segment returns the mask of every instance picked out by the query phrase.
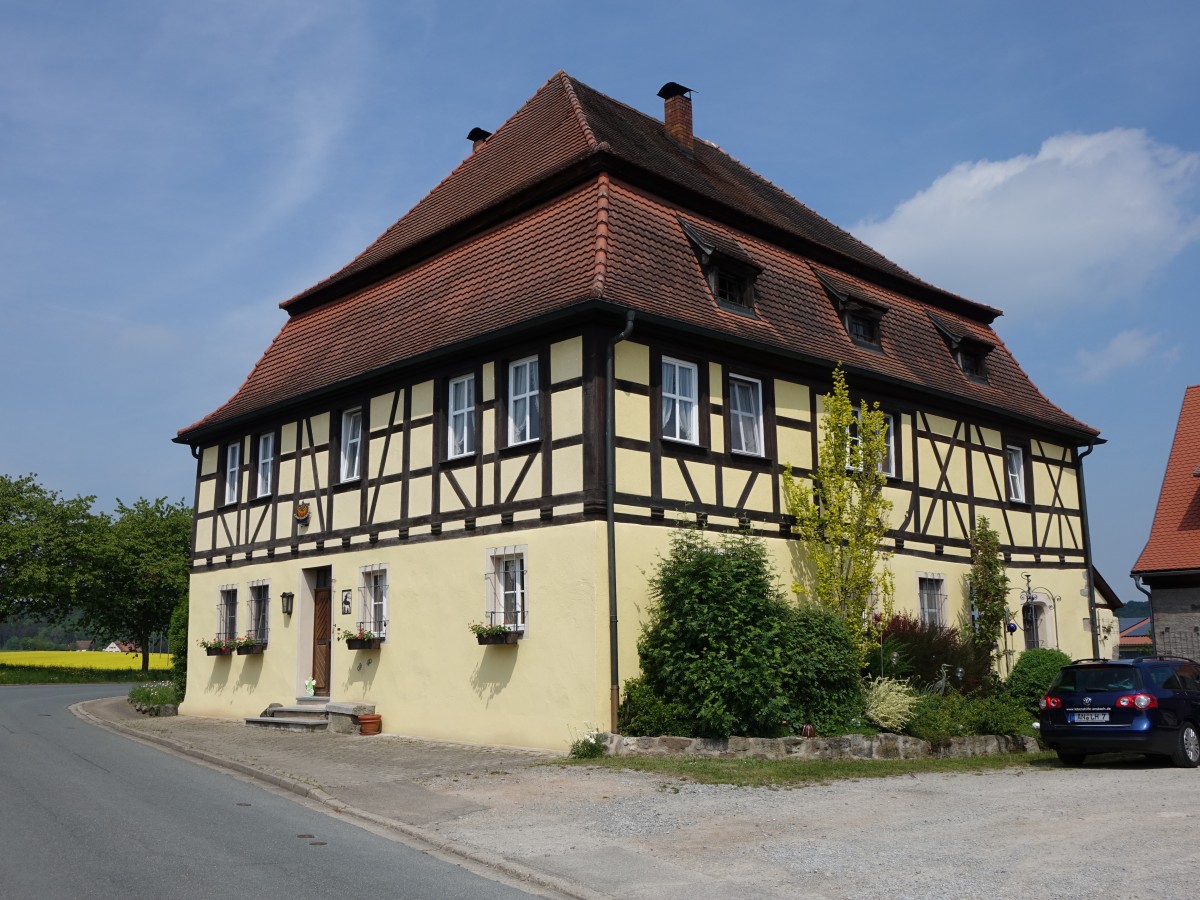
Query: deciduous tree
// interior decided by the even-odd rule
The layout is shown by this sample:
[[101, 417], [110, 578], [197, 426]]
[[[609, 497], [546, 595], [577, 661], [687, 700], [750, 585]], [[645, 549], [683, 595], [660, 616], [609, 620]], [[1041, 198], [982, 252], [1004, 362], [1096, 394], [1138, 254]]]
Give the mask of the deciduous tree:
[[833, 389], [823, 397], [822, 430], [815, 470], [806, 478], [796, 478], [789, 465], [784, 472], [785, 505], [795, 521], [794, 531], [804, 552], [799, 564], [800, 576], [792, 587], [797, 593], [842, 616], [856, 639], [861, 666], [872, 649], [876, 649], [883, 629], [892, 616], [894, 587], [888, 561], [891, 555], [882, 547], [893, 503], [884, 496], [886, 477], [882, 470], [887, 451], [887, 421], [878, 404], [853, 406], [844, 374], [840, 365], [833, 372]]

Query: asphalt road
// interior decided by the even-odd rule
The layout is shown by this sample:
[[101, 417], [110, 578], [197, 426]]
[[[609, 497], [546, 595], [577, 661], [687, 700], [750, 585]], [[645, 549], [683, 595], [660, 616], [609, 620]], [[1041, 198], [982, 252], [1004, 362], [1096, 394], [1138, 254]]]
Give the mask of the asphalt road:
[[257, 785], [115, 735], [81, 721], [67, 709], [74, 702], [125, 693], [123, 686], [0, 686], [0, 896], [6, 900], [220, 898], [324, 898], [344, 895], [407, 898], [513, 898], [530, 896], [421, 851], [354, 826]]

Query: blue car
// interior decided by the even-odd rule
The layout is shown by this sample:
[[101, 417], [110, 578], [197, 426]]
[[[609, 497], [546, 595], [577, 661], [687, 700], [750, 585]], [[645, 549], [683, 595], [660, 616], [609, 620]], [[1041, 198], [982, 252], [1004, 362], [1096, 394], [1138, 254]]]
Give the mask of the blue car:
[[1151, 657], [1133, 660], [1079, 660], [1061, 669], [1040, 702], [1039, 727], [1043, 739], [1065, 765], [1080, 765], [1089, 754], [1116, 752], [1135, 752], [1169, 758], [1176, 766], [1195, 767], [1200, 763], [1200, 663], [1183, 657]]

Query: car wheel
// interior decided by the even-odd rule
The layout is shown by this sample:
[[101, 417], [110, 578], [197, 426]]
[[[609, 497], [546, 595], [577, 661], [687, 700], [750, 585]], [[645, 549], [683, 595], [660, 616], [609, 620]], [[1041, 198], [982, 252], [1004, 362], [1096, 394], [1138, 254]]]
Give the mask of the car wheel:
[[1076, 752], [1070, 752], [1062, 750], [1057, 750], [1056, 753], [1061, 763], [1065, 766], [1078, 766], [1082, 764], [1085, 758], [1085, 754]]
[[1200, 764], [1200, 737], [1194, 724], [1186, 721], [1179, 730], [1176, 750], [1172, 757], [1172, 761], [1176, 766], [1185, 767], [1195, 767]]

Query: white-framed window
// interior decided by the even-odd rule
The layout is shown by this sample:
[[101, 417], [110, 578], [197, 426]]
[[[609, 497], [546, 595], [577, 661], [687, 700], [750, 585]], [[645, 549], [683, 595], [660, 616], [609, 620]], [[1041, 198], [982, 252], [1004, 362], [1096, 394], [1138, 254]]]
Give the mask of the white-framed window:
[[693, 364], [664, 357], [662, 361], [662, 438], [694, 444], [699, 440], [697, 422], [698, 392], [698, 368]]
[[923, 574], [918, 575], [918, 590], [920, 610], [920, 619], [923, 623], [939, 626], [946, 626], [946, 602], [947, 598], [944, 592], [944, 577], [939, 574]]
[[731, 376], [729, 381], [731, 450], [738, 453], [759, 456], [764, 455], [762, 415], [762, 386], [758, 380], [741, 376]]
[[493, 548], [488, 551], [488, 566], [485, 577], [487, 582], [486, 615], [486, 625], [501, 625], [513, 631], [524, 632], [527, 626], [527, 548], [523, 545]]
[[236, 585], [223, 585], [219, 590], [218, 617], [218, 625], [216, 637], [229, 640], [237, 637], [237, 597], [238, 593]]
[[450, 380], [448, 388], [448, 457], [455, 458], [472, 454], [475, 450], [475, 404], [474, 375], [470, 374]]
[[232, 504], [238, 502], [239, 494], [241, 458], [241, 441], [227, 445], [225, 459], [225, 504]]
[[256, 496], [261, 497], [270, 495], [273, 489], [273, 482], [275, 447], [275, 435], [271, 433], [259, 435], [258, 444], [258, 450]]
[[348, 481], [360, 478], [361, 468], [362, 428], [362, 409], [354, 409], [343, 412], [342, 419], [340, 469], [340, 481]]
[[1026, 497], [1025, 482], [1024, 451], [1020, 446], [1007, 445], [1005, 449], [1005, 463], [1008, 492], [1008, 500], [1018, 502], [1025, 502]]
[[894, 419], [891, 414], [885, 413], [883, 417], [885, 426], [884, 445], [884, 453], [879, 465], [879, 471], [886, 476], [893, 477], [896, 473], [894, 433]]
[[[877, 466], [877, 470], [886, 476], [891, 477], [895, 474], [895, 455], [893, 431], [894, 425], [894, 418], [885, 412], [883, 416], [885, 429], [884, 440], [884, 452]], [[861, 436], [860, 432], [861, 414], [861, 408], [854, 408], [852, 412], [854, 420], [848, 428], [847, 437], [847, 470], [858, 471], [860, 467], [852, 462], [855, 449], [861, 448]]]
[[248, 603], [248, 625], [247, 636], [264, 645], [268, 641], [270, 588], [269, 581], [263, 580], [249, 582], [250, 593]]
[[372, 632], [376, 637], [386, 638], [389, 614], [388, 610], [389, 602], [388, 575], [386, 566], [379, 564], [364, 567], [360, 570], [361, 582], [359, 587], [360, 599], [360, 620], [356, 623], [359, 630]]
[[540, 403], [538, 358], [533, 357], [511, 363], [509, 369], [509, 441], [510, 445], [537, 440], [540, 436]]

